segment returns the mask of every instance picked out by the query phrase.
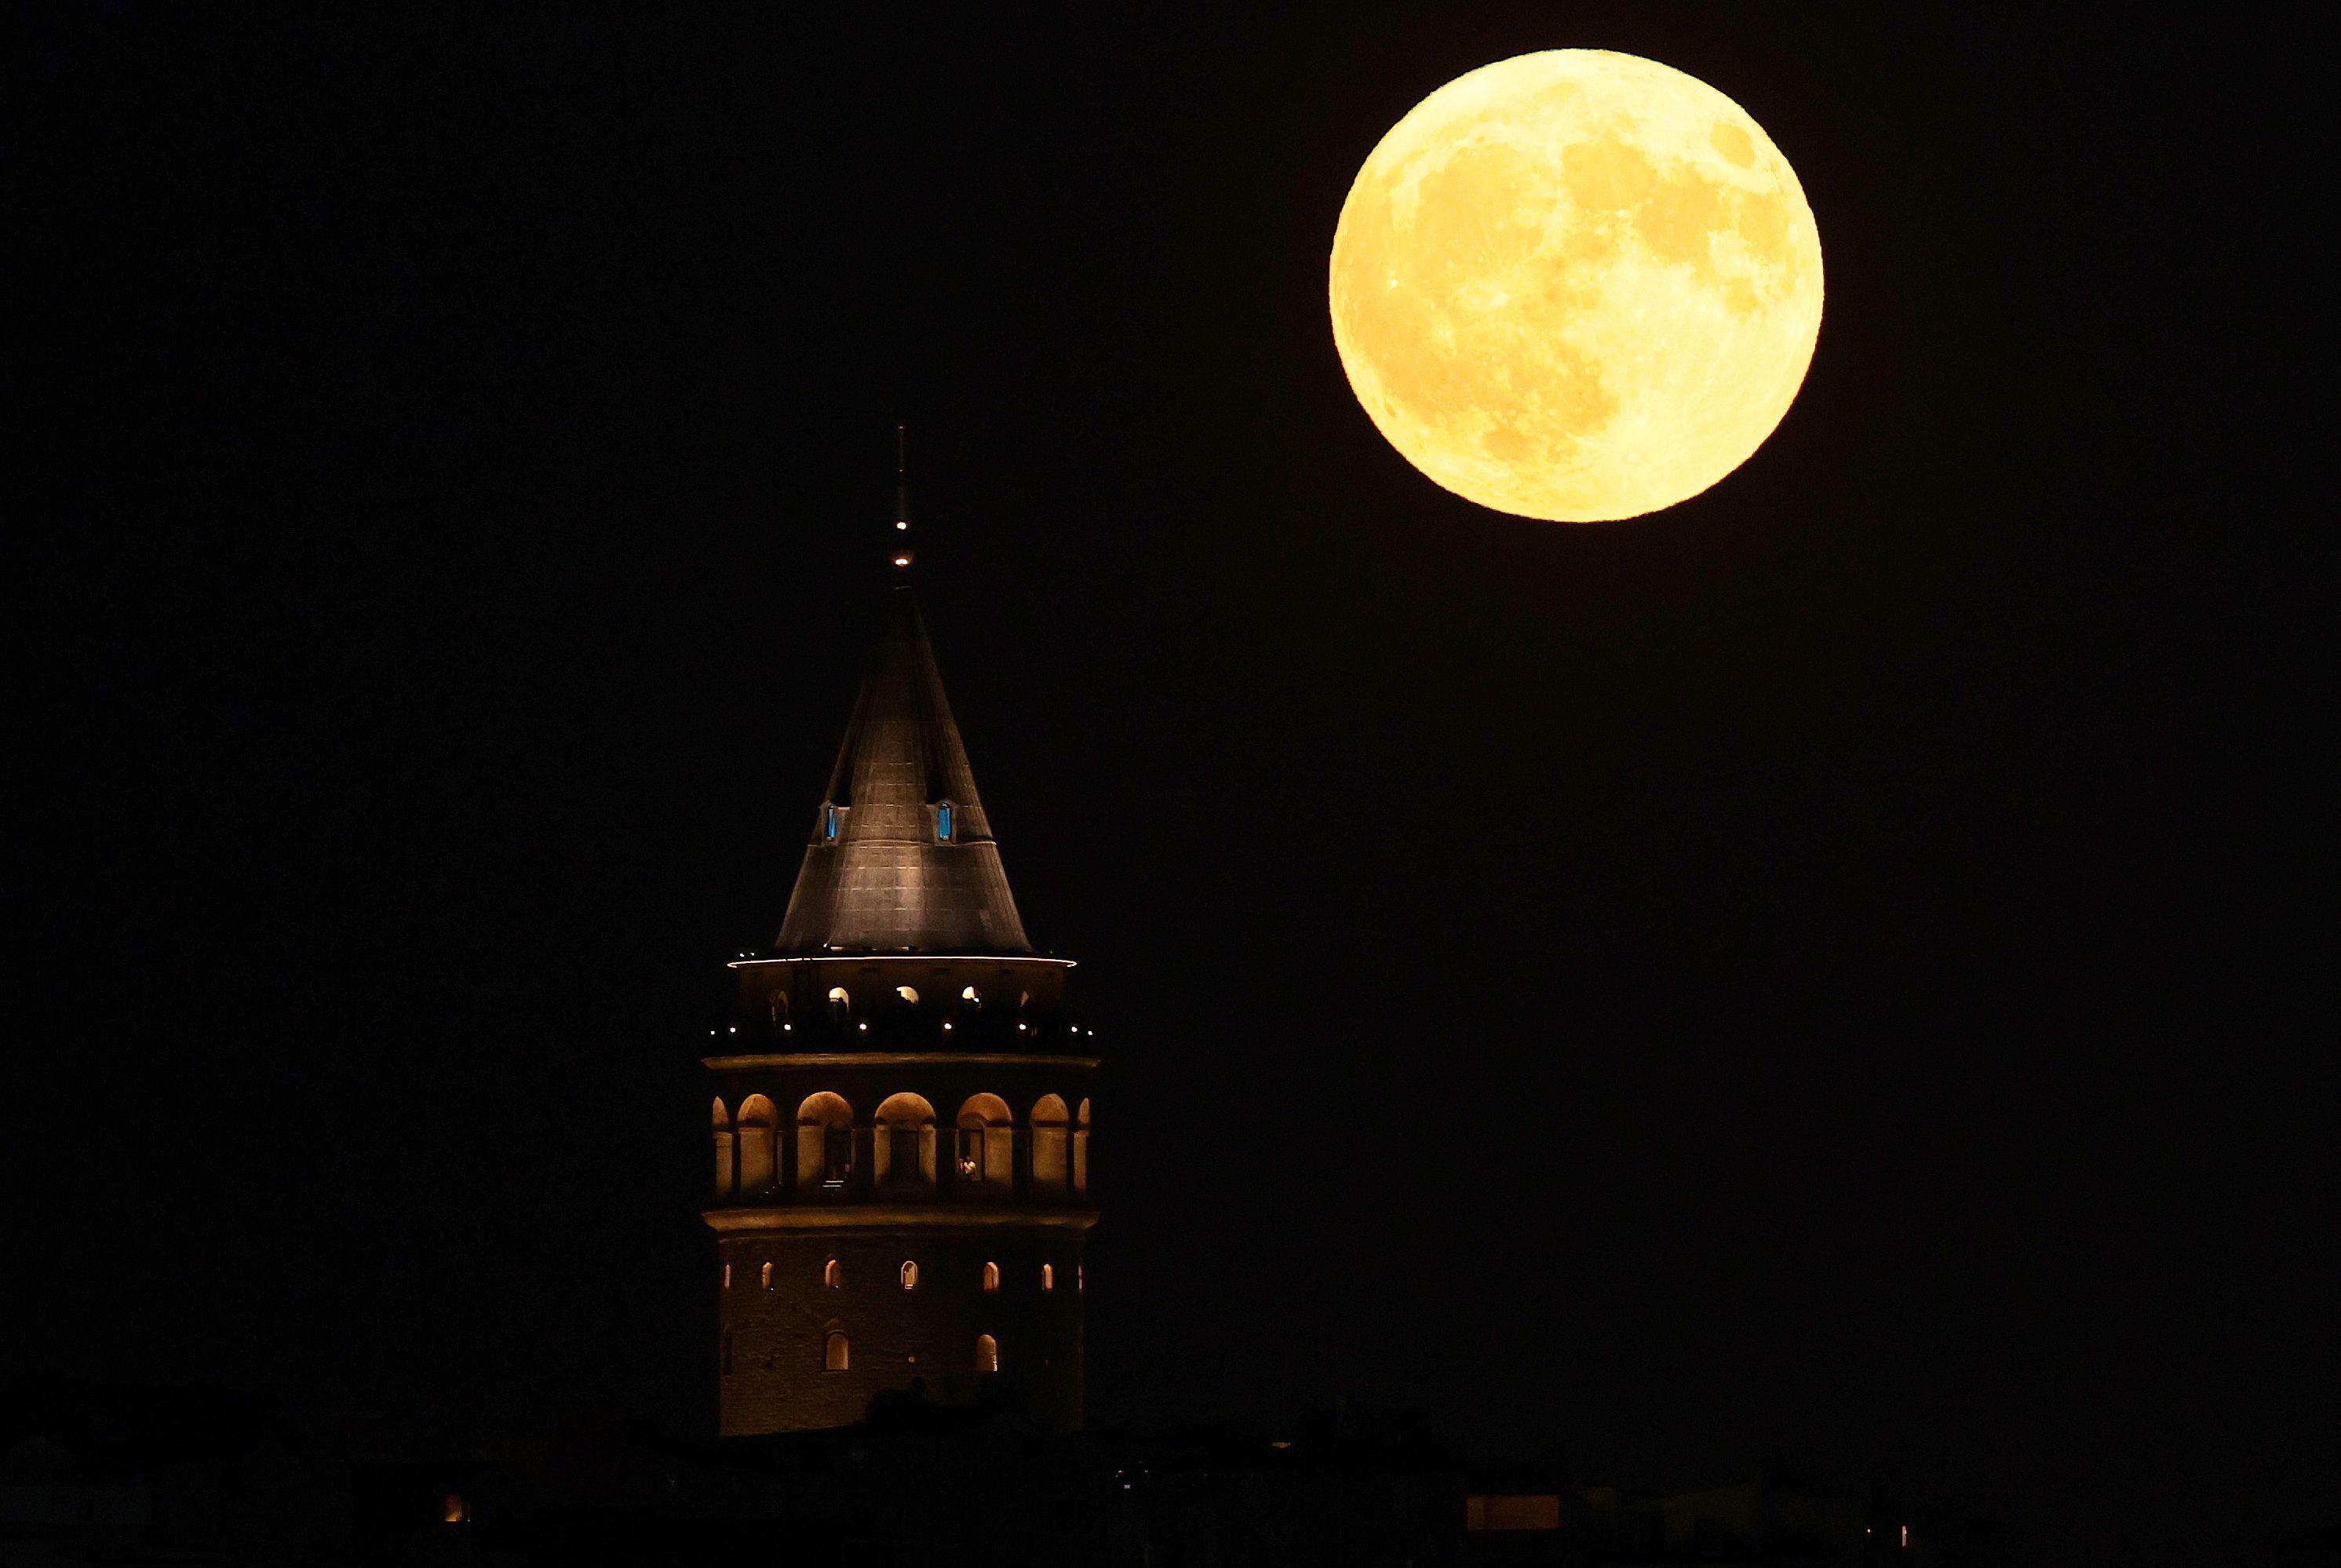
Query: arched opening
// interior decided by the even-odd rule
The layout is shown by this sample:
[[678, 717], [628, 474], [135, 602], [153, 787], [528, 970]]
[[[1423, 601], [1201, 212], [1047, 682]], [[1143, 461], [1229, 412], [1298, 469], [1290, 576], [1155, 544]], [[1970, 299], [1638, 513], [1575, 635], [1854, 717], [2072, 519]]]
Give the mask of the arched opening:
[[982, 1265], [981, 1279], [981, 1290], [987, 1293], [997, 1293], [1000, 1288], [1001, 1273], [996, 1262], [988, 1261]]
[[844, 1098], [832, 1092], [818, 1092], [803, 1100], [797, 1114], [797, 1184], [802, 1188], [842, 1189], [851, 1178], [853, 1164], [852, 1113]]
[[773, 1287], [773, 1263], [768, 1261], [761, 1266], [760, 1283], [762, 1289], [769, 1291]]
[[772, 1101], [762, 1094], [752, 1094], [741, 1106], [737, 1134], [738, 1186], [743, 1195], [769, 1191], [775, 1183], [777, 1110]]
[[976, 1343], [976, 1367], [979, 1373], [992, 1373], [999, 1372], [999, 1350], [996, 1339], [989, 1333], [979, 1335]]
[[722, 1289], [727, 1291], [731, 1288], [732, 1281], [732, 1264], [726, 1263], [722, 1265], [721, 1283]]
[[833, 1372], [850, 1370], [850, 1341], [844, 1332], [832, 1331], [826, 1334], [824, 1351], [824, 1370]]
[[822, 1283], [825, 1289], [842, 1289], [843, 1283], [842, 1263], [838, 1258], [831, 1258], [823, 1265]]
[[898, 998], [907, 1004], [917, 1005], [920, 1001], [920, 994], [914, 987], [906, 984], [896, 986], [895, 991]]
[[982, 1005], [981, 998], [975, 985], [970, 984], [962, 988], [961, 994], [961, 1001], [964, 1011], [971, 1014], [980, 1012]]
[[931, 1104], [915, 1094], [902, 1093], [888, 1097], [875, 1112], [874, 1167], [879, 1185], [890, 1187], [931, 1187], [935, 1179], [935, 1116]]
[[776, 1031], [785, 1026], [790, 1019], [789, 1004], [785, 993], [776, 990], [768, 994], [768, 1009], [771, 1024]]
[[832, 1021], [841, 1027], [850, 1019], [852, 1009], [852, 999], [849, 992], [843, 986], [833, 986], [827, 992], [827, 1001]]
[[713, 1194], [719, 1199], [728, 1196], [733, 1189], [734, 1171], [734, 1144], [731, 1120], [724, 1103], [719, 1096], [712, 1101], [712, 1120]]
[[1041, 1289], [1045, 1292], [1052, 1292], [1055, 1284], [1053, 1263], [1042, 1263], [1041, 1270]]
[[902, 1263], [900, 1273], [902, 1288], [907, 1291], [915, 1290], [918, 1286], [920, 1272], [918, 1263], [913, 1260], [906, 1260]]
[[1013, 1191], [1013, 1125], [1009, 1107], [1000, 1096], [981, 1092], [965, 1101], [956, 1116], [955, 1176], [961, 1192], [1005, 1195]]
[[1091, 1104], [1089, 1099], [1083, 1098], [1077, 1110], [1071, 1141], [1072, 1189], [1076, 1194], [1086, 1194], [1089, 1188], [1089, 1153]]
[[1041, 1097], [1031, 1112], [1032, 1183], [1036, 1193], [1061, 1196], [1066, 1192], [1069, 1170], [1069, 1118], [1064, 1100], [1051, 1093]]

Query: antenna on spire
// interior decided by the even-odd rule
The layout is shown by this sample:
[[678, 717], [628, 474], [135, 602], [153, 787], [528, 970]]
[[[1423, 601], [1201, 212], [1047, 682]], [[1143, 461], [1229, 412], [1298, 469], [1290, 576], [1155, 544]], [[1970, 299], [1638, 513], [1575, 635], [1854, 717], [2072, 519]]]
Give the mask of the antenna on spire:
[[910, 492], [907, 467], [907, 424], [897, 424], [897, 465], [895, 514], [892, 528], [895, 534], [890, 557], [898, 582], [907, 573], [913, 557], [908, 538], [911, 524]]

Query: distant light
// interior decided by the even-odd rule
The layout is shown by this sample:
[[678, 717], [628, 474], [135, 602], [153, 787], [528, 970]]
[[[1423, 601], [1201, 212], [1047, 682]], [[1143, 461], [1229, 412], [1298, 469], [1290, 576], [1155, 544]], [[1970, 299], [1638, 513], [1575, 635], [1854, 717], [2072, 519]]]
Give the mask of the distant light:
[[784, 1024], [782, 1026], [784, 1032], [789, 1032], [792, 1031], [792, 1024]]
[[733, 1034], [737, 1034], [737, 1026], [731, 1026], [728, 1032]]
[[952, 1024], [947, 1020], [942, 1023], [942, 1029], [947, 1032], [952, 1029]]
[[895, 556], [892, 564], [899, 568], [905, 567], [910, 564], [911, 558], [907, 554]]
[[867, 1032], [869, 1026], [867, 1023], [863, 1022], [857, 1026], [862, 1032]]
[[906, 521], [898, 520], [894, 525], [898, 531], [902, 531], [907, 530], [908, 524]]

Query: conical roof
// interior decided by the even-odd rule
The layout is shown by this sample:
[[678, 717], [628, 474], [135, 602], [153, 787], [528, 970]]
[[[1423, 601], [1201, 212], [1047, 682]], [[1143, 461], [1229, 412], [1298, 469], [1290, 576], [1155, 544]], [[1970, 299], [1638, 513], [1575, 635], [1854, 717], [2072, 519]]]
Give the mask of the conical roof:
[[885, 624], [874, 665], [861, 688], [774, 949], [779, 954], [922, 953], [1023, 954], [1031, 952], [944, 692], [925, 628], [909, 587], [888, 590]]

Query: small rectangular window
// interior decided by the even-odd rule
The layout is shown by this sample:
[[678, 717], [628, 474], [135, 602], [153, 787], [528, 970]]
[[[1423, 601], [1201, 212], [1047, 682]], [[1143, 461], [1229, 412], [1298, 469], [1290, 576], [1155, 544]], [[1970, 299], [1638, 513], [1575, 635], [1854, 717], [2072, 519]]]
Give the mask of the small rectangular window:
[[938, 813], [938, 838], [946, 841], [951, 840], [953, 832], [953, 807], [947, 804], [941, 806]]

